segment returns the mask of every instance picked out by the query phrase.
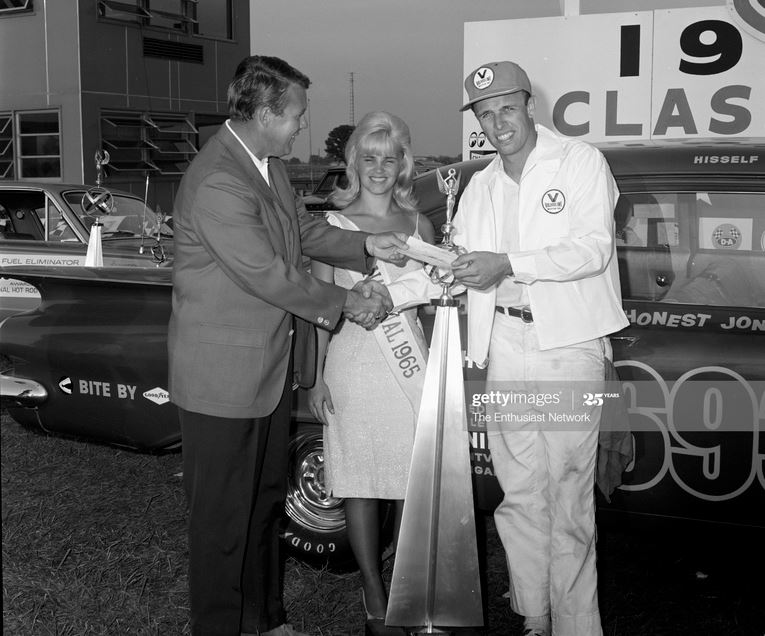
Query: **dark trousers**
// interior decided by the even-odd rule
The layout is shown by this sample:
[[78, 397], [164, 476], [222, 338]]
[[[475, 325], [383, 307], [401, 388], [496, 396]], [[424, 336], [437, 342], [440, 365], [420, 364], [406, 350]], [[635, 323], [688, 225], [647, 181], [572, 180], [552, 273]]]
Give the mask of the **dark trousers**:
[[292, 390], [287, 383], [277, 409], [270, 416], [252, 419], [217, 418], [179, 409], [182, 433], [184, 483], [189, 509], [189, 580], [192, 632], [194, 636], [239, 636], [240, 632], [259, 633], [283, 624], [286, 618], [282, 603], [282, 562], [280, 558], [279, 521], [283, 514], [286, 494], [289, 429]]

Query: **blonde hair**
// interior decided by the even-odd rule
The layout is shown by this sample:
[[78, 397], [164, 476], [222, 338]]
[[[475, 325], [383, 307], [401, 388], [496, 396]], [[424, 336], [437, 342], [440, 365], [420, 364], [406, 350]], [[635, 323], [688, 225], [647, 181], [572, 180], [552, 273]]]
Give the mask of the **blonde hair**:
[[345, 147], [347, 184], [346, 188], [336, 187], [331, 197], [333, 203], [341, 209], [346, 207], [358, 198], [360, 191], [360, 185], [356, 161], [359, 154], [372, 154], [381, 153], [401, 156], [401, 168], [393, 190], [393, 199], [401, 209], [412, 212], [416, 211], [417, 203], [413, 193], [414, 160], [412, 155], [409, 128], [403, 120], [396, 116], [383, 111], [374, 111], [365, 115], [354, 130]]

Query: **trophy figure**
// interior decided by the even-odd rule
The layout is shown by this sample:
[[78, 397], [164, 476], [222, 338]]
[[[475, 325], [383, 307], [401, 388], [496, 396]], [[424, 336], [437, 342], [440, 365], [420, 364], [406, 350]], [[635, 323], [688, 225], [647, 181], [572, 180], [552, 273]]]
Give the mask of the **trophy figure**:
[[[454, 243], [452, 237], [454, 226], [452, 221], [456, 196], [459, 190], [460, 176], [455, 169], [450, 168], [445, 179], [438, 168], [436, 173], [439, 191], [446, 195], [445, 223], [440, 227], [443, 235], [440, 247], [445, 250], [457, 254], [464, 253], [464, 249]], [[448, 270], [434, 266], [426, 267], [432, 282], [442, 285], [442, 296], [451, 298], [449, 289], [454, 279], [453, 274]]]
[[94, 219], [90, 232], [88, 246], [86, 255], [85, 266], [91, 266], [98, 267], [103, 266], [102, 241], [102, 224], [100, 220], [102, 215], [110, 215], [114, 208], [114, 199], [110, 191], [102, 186], [104, 166], [108, 164], [110, 160], [109, 151], [99, 150], [95, 153], [96, 173], [96, 186], [86, 191], [81, 201], [81, 207], [85, 215]]
[[[452, 297], [450, 289], [455, 278], [449, 269], [433, 266], [427, 269], [432, 281], [443, 288], [440, 297], [430, 301], [436, 308], [434, 327], [418, 417], [411, 465], [389, 597], [386, 625], [404, 627], [411, 633], [449, 633], [449, 628], [482, 626], [483, 619], [467, 425], [458, 316], [459, 302]], [[440, 248], [456, 253], [464, 252], [452, 239], [452, 219], [460, 177], [452, 168], [445, 179], [437, 169], [439, 190], [446, 195], [446, 221], [442, 227], [443, 239]]]
[[166, 258], [164, 247], [162, 244], [162, 226], [166, 219], [165, 215], [163, 214], [159, 205], [158, 204], [156, 212], [156, 221], [157, 229], [154, 243], [151, 248], [152, 257], [157, 267], [159, 267], [165, 262]]

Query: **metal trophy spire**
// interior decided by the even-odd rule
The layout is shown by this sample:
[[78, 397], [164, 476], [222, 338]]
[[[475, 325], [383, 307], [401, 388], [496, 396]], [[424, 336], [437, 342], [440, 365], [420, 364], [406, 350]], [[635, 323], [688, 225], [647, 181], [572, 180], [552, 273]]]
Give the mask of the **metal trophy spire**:
[[[451, 295], [450, 288], [454, 279], [450, 271], [431, 268], [431, 280], [442, 285], [441, 297], [431, 301], [437, 308], [417, 425], [409, 478], [391, 585], [386, 621], [386, 625], [403, 626], [413, 633], [447, 633], [450, 627], [482, 626], [483, 618], [475, 522], [458, 316], [458, 302]], [[439, 190], [447, 196], [446, 223], [441, 227], [444, 235], [441, 248], [455, 252], [462, 251], [452, 240], [452, 216], [461, 177], [452, 168], [444, 179], [438, 170]]]
[[100, 220], [102, 215], [108, 215], [114, 210], [114, 201], [112, 193], [102, 186], [103, 176], [103, 167], [109, 163], [110, 159], [108, 151], [99, 150], [95, 153], [96, 171], [96, 186], [86, 191], [81, 202], [81, 207], [85, 215], [94, 219], [90, 232], [85, 266], [103, 267], [102, 240], [102, 224]]

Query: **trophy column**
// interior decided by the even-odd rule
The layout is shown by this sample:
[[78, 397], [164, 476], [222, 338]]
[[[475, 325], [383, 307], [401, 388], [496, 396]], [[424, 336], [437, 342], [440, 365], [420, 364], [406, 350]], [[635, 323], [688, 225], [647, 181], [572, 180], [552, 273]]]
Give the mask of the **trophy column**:
[[94, 219], [90, 232], [85, 262], [85, 266], [96, 267], [103, 267], [102, 236], [102, 229], [101, 216], [111, 214], [114, 208], [114, 200], [112, 194], [102, 186], [104, 166], [108, 164], [110, 160], [108, 151], [98, 150], [95, 155], [97, 177], [96, 186], [86, 191], [81, 201], [81, 208], [86, 215]]
[[[412, 633], [448, 633], [448, 628], [484, 625], [476, 537], [469, 448], [457, 301], [450, 295], [450, 276], [433, 271], [431, 277], [442, 284], [442, 295], [431, 302], [436, 306], [435, 321], [417, 424], [411, 465], [389, 597], [386, 625], [404, 626]], [[451, 214], [459, 180], [452, 170], [445, 181], [438, 172], [440, 190], [447, 195], [447, 221], [444, 227], [444, 249], [458, 250], [451, 242]]]

